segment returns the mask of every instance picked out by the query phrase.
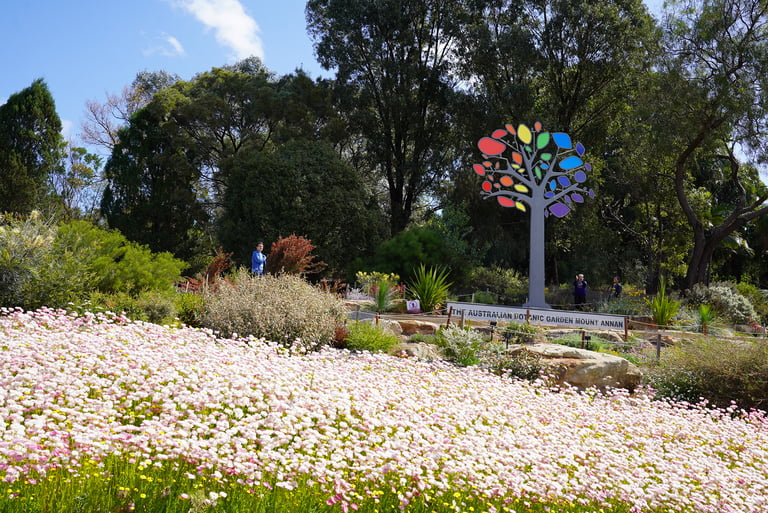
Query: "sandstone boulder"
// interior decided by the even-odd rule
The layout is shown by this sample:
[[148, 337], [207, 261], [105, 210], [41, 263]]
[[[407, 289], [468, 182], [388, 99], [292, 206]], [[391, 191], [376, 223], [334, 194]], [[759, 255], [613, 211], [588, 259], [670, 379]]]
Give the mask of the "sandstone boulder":
[[623, 358], [617, 356], [580, 349], [558, 344], [535, 344], [531, 345], [510, 347], [512, 351], [525, 349], [542, 357], [542, 362], [555, 369], [560, 384], [567, 384], [583, 390], [592, 387], [603, 389], [611, 387], [632, 390], [640, 384], [642, 377], [641, 371], [633, 364]]
[[399, 323], [402, 330], [402, 334], [410, 336], [416, 333], [431, 335], [435, 334], [438, 329], [438, 325], [435, 323], [413, 319], [399, 319]]
[[403, 331], [401, 326], [398, 322], [394, 320], [384, 319], [380, 319], [379, 324], [387, 330], [399, 337], [403, 335]]

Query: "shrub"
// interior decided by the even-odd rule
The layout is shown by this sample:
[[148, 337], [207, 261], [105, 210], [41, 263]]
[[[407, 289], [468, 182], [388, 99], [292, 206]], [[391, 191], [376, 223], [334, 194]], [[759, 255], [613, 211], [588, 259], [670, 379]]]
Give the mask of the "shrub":
[[759, 321], [761, 325], [768, 323], [768, 299], [763, 291], [751, 284], [745, 283], [739, 283], [735, 285], [736, 291], [747, 299], [753, 307], [756, 314], [755, 321]]
[[495, 293], [483, 291], [479, 291], [472, 294], [472, 302], [477, 303], [494, 305], [499, 303], [498, 298]]
[[546, 364], [542, 362], [542, 356], [532, 352], [524, 348], [511, 354], [501, 353], [492, 354], [487, 359], [485, 364], [491, 372], [500, 375], [531, 381], [539, 379], [543, 373], [548, 368]]
[[361, 271], [356, 274], [356, 278], [361, 285], [362, 289], [366, 295], [373, 298], [375, 305], [376, 311], [381, 312], [388, 311], [392, 306], [392, 302], [400, 291], [398, 285], [400, 277], [396, 274], [389, 274], [377, 272], [366, 273]]
[[111, 312], [115, 314], [123, 314], [127, 317], [134, 320], [143, 320], [144, 315], [141, 307], [136, 297], [126, 292], [110, 292], [92, 291], [85, 302], [75, 305], [75, 309], [79, 311], [104, 312]]
[[188, 326], [193, 327], [201, 327], [201, 320], [204, 307], [204, 299], [202, 294], [191, 292], [180, 292], [176, 297], [175, 304], [179, 321]]
[[533, 343], [536, 335], [542, 333], [542, 328], [532, 324], [524, 323], [510, 322], [505, 328], [502, 334], [505, 341], [514, 344], [524, 344]]
[[430, 312], [439, 308], [446, 302], [451, 284], [447, 281], [448, 275], [447, 271], [441, 268], [432, 268], [428, 271], [425, 266], [421, 265], [416, 271], [414, 279], [408, 286], [408, 290], [412, 298], [419, 300], [421, 310], [425, 312]]
[[517, 304], [522, 304], [526, 299], [528, 292], [528, 287], [527, 278], [523, 276], [513, 269], [505, 269], [498, 266], [493, 266], [489, 267], [478, 267], [472, 270], [469, 277], [469, 282], [475, 290], [488, 292], [496, 296], [500, 304], [510, 305]]
[[414, 343], [420, 343], [437, 344], [436, 339], [436, 335], [431, 334], [417, 333], [413, 333], [409, 338], [409, 342]]
[[[218, 282], [223, 278], [225, 272], [232, 267], [233, 263], [231, 258], [234, 253], [225, 253], [222, 247], [217, 247], [213, 257], [209, 258], [206, 264], [205, 270], [193, 278], [185, 276], [183, 281], [179, 284], [179, 288], [186, 292], [200, 292], [206, 287], [214, 287], [218, 286]], [[202, 258], [198, 255], [198, 259]]]
[[25, 287], [38, 278], [40, 268], [49, 257], [56, 232], [54, 224], [49, 220], [44, 219], [39, 212], [34, 211], [27, 216], [19, 216], [11, 214], [0, 214], [0, 306], [13, 306], [30, 307], [25, 300]]
[[446, 328], [440, 328], [437, 332], [434, 341], [437, 345], [443, 348], [446, 356], [452, 361], [461, 366], [466, 366], [475, 365], [487, 358], [488, 354], [499, 348], [495, 348], [490, 338], [470, 328], [463, 328], [453, 325]]
[[349, 328], [344, 325], [337, 325], [335, 328], [332, 346], [338, 349], [345, 347], [347, 339], [349, 335]]
[[620, 297], [616, 298], [612, 297], [604, 298], [598, 301], [596, 306], [596, 310], [603, 313], [625, 315], [642, 315], [647, 314], [647, 305], [644, 291], [632, 285], [624, 285]]
[[83, 272], [91, 273], [93, 277], [93, 289], [103, 292], [124, 292], [136, 295], [146, 290], [173, 290], [175, 285], [179, 280], [181, 271], [186, 267], [186, 263], [173, 257], [170, 253], [154, 253], [145, 246], [129, 241], [118, 231], [104, 229], [84, 221], [74, 221], [60, 226], [57, 234], [55, 250], [55, 257], [62, 260], [71, 259], [80, 263]]
[[335, 295], [319, 290], [297, 275], [265, 275], [257, 277], [251, 276], [246, 269], [240, 268], [230, 281], [223, 281], [218, 290], [209, 290], [204, 293], [204, 306], [200, 320], [201, 326], [218, 331], [226, 336], [248, 336], [262, 337], [288, 347], [303, 350], [310, 350], [333, 342], [335, 328], [345, 317], [346, 312], [343, 302]]
[[177, 314], [177, 309], [175, 303], [175, 297], [178, 293], [174, 291], [169, 292], [161, 291], [151, 290], [140, 293], [137, 298], [137, 305], [142, 313], [142, 320], [158, 324], [167, 324], [173, 322]]
[[84, 267], [83, 263], [65, 252], [63, 255], [54, 250], [47, 254], [45, 260], [33, 271], [33, 278], [26, 281], [20, 295], [18, 305], [22, 305], [28, 309], [35, 309], [45, 306], [56, 308], [66, 308], [69, 304], [82, 302], [94, 288], [95, 274]]
[[757, 314], [749, 300], [738, 292], [733, 284], [725, 283], [718, 283], [708, 287], [701, 284], [697, 284], [688, 291], [688, 304], [692, 306], [697, 306], [703, 304], [710, 304], [718, 315], [729, 322], [737, 324], [745, 324], [757, 318]]
[[176, 292], [149, 291], [136, 295], [125, 292], [108, 292], [92, 291], [86, 299], [67, 305], [71, 309], [81, 313], [87, 312], [111, 312], [115, 314], [123, 314], [131, 320], [143, 321], [158, 324], [172, 324], [176, 322], [177, 310], [176, 301]]
[[397, 274], [405, 279], [410, 278], [420, 265], [433, 267], [452, 262], [454, 253], [448, 248], [440, 234], [432, 228], [420, 226], [421, 227], [411, 227], [397, 234], [389, 240], [382, 243], [376, 251], [373, 268], [385, 272]]
[[728, 407], [733, 400], [742, 408], [768, 408], [768, 344], [765, 339], [743, 339], [728, 341], [713, 337], [701, 337], [694, 340], [685, 340], [662, 352], [662, 356], [658, 365], [647, 369], [646, 381], [657, 391], [658, 396], [691, 402], [698, 402], [702, 397], [718, 407]]
[[716, 317], [716, 314], [712, 306], [707, 304], [701, 304], [696, 312], [696, 327], [698, 331], [705, 331], [706, 328], [711, 326], [712, 323]]
[[309, 239], [293, 234], [285, 238], [279, 237], [277, 241], [272, 244], [270, 252], [267, 259], [266, 268], [267, 273], [274, 274], [291, 274], [304, 275], [318, 272], [325, 267], [325, 263], [320, 261], [314, 261], [317, 257], [310, 254], [316, 249]]
[[361, 351], [380, 352], [387, 353], [394, 349], [399, 343], [400, 339], [393, 333], [369, 322], [356, 322], [350, 325], [346, 341], [346, 348], [352, 350]]

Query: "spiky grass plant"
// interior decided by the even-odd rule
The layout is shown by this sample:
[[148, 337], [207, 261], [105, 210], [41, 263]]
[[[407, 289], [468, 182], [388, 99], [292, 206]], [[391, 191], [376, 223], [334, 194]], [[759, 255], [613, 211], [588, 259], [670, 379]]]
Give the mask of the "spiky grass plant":
[[680, 302], [672, 299], [666, 292], [666, 280], [662, 277], [659, 283], [659, 290], [657, 295], [647, 301], [652, 316], [659, 329], [664, 329], [668, 328], [671, 321], [677, 314], [681, 306]]
[[448, 271], [441, 267], [427, 269], [423, 264], [416, 269], [414, 278], [409, 284], [408, 290], [412, 298], [418, 300], [422, 311], [430, 312], [438, 309], [446, 303], [452, 283], [448, 281]]

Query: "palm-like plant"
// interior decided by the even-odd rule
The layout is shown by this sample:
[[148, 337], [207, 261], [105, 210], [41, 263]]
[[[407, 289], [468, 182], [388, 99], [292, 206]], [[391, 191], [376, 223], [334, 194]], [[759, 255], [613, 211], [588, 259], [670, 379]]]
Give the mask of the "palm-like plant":
[[378, 281], [372, 291], [376, 307], [376, 311], [381, 312], [387, 311], [392, 306], [393, 284], [387, 280], [383, 279]]
[[700, 331], [706, 333], [707, 327], [712, 323], [716, 316], [714, 308], [710, 305], [706, 304], [701, 304], [697, 313], [697, 318]]
[[409, 284], [408, 290], [412, 298], [418, 300], [422, 311], [430, 312], [439, 308], [446, 302], [452, 282], [448, 282], [448, 271], [440, 267], [427, 269], [423, 264], [417, 268], [413, 279]]
[[670, 298], [666, 293], [666, 280], [662, 277], [659, 284], [659, 292], [655, 297], [647, 301], [649, 307], [654, 321], [660, 329], [666, 329], [671, 321], [678, 313], [681, 303]]

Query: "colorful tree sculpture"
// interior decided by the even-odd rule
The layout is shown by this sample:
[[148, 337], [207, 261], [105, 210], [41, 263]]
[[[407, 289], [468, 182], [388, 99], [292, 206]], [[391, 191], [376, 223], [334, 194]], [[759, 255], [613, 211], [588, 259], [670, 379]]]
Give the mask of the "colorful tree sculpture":
[[473, 166], [474, 172], [484, 178], [481, 195], [486, 198], [496, 198], [500, 205], [525, 212], [530, 210], [530, 236], [529, 297], [525, 307], [550, 308], [544, 298], [544, 219], [550, 215], [560, 218], [568, 214], [575, 204], [584, 202], [585, 196], [594, 197], [594, 191], [585, 189], [582, 185], [587, 180], [587, 171], [591, 171], [591, 165], [582, 160], [586, 148], [580, 143], [573, 144], [570, 135], [561, 132], [553, 133], [542, 130], [541, 123], [535, 122], [533, 130], [522, 124], [515, 129], [511, 124], [496, 130], [488, 137], [483, 137], [478, 142], [478, 147], [486, 160]]

